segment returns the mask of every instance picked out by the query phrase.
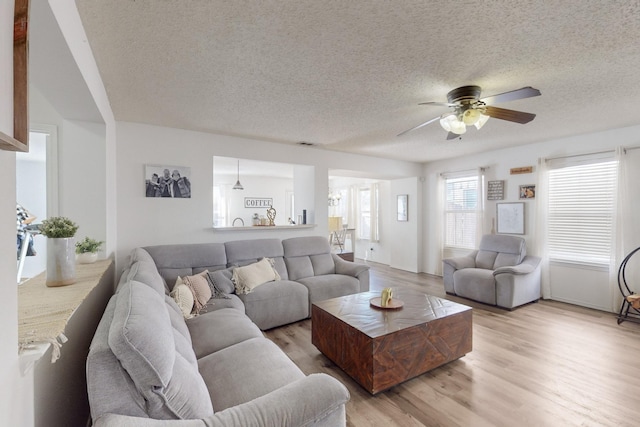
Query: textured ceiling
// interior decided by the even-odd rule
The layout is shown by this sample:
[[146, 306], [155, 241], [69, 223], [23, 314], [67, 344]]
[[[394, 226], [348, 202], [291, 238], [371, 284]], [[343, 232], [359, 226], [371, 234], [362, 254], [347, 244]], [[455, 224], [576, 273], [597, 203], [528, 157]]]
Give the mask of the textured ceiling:
[[[270, 0], [239, 1], [205, 0], [75, 0], [106, 87], [116, 119], [287, 143], [311, 142], [330, 149], [412, 161], [427, 161], [584, 133], [640, 124], [640, 115], [634, 105], [640, 97], [637, 75], [640, 65], [640, 5], [638, 0], [607, 2], [599, 0], [494, 1]], [[419, 106], [420, 101], [445, 101], [449, 89], [470, 84], [482, 86], [483, 97], [532, 85], [541, 91], [543, 96], [501, 104], [497, 106], [538, 114], [534, 122], [524, 125], [493, 119], [480, 131], [471, 128], [460, 140], [445, 141], [446, 133], [435, 123], [397, 138], [396, 134], [447, 111], [447, 107]]]

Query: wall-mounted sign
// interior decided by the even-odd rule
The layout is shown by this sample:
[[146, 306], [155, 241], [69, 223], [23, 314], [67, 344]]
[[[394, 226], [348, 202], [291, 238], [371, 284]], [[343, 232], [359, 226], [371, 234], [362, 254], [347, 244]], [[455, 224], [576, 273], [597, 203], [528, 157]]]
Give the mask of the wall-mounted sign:
[[533, 171], [533, 166], [528, 166], [526, 167], [511, 168], [510, 170], [510, 173], [511, 175], [520, 174], [532, 173]]
[[504, 200], [504, 180], [497, 180], [495, 181], [488, 181], [487, 200]]
[[272, 206], [273, 204], [273, 199], [271, 198], [257, 198], [245, 197], [244, 200], [244, 207], [247, 208], [268, 208]]

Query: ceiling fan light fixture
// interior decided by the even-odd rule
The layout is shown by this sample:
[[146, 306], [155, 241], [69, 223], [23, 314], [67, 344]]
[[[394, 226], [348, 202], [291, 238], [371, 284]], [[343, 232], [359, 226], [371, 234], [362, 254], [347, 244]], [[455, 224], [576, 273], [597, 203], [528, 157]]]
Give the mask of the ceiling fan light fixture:
[[462, 114], [462, 118], [465, 125], [471, 126], [476, 124], [480, 118], [481, 114], [482, 113], [478, 110], [473, 108], [469, 108]]
[[481, 113], [479, 118], [474, 125], [478, 130], [481, 129], [484, 124], [489, 120], [490, 116], [486, 115]]
[[445, 131], [450, 132], [452, 128], [451, 123], [455, 121], [457, 121], [456, 115], [453, 113], [446, 113], [441, 116], [440, 123], [441, 126]]
[[457, 119], [456, 120], [451, 122], [451, 132], [460, 135], [465, 133], [466, 131], [466, 126], [464, 122]]

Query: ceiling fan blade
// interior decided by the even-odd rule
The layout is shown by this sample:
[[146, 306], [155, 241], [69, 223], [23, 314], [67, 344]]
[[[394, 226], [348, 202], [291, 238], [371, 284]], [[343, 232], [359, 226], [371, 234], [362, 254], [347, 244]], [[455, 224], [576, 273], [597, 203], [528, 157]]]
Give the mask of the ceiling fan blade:
[[488, 105], [505, 102], [532, 97], [539, 96], [541, 95], [541, 92], [537, 89], [530, 87], [524, 87], [519, 89], [495, 95], [480, 99], [480, 101]]
[[431, 123], [440, 119], [440, 116], [438, 116], [425, 122], [414, 127], [404, 131], [396, 136], [398, 136], [398, 137], [403, 135], [411, 131], [418, 129]]
[[446, 140], [451, 140], [456, 139], [462, 137], [458, 134], [456, 134], [452, 132], [448, 132]]
[[422, 103], [417, 104], [420, 105], [425, 105], [440, 106], [453, 107], [456, 105], [454, 104], [443, 102], [424, 102]]
[[527, 123], [533, 120], [536, 116], [535, 114], [523, 112], [512, 110], [489, 106], [486, 106], [484, 114], [485, 114], [493, 118], [505, 120], [518, 123], [523, 124]]

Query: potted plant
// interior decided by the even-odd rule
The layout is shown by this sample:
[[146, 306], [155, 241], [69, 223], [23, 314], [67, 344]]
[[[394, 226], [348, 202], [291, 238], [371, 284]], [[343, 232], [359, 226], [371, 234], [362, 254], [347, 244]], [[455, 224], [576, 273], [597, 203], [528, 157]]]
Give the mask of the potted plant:
[[44, 220], [39, 228], [42, 235], [47, 236], [47, 258], [46, 285], [50, 287], [69, 285], [75, 283], [76, 279], [75, 274], [75, 259], [74, 236], [79, 226], [67, 217], [52, 217]]
[[75, 244], [77, 257], [76, 257], [79, 263], [84, 264], [88, 263], [92, 263], [96, 261], [98, 256], [98, 252], [104, 242], [95, 240], [88, 237], [86, 237], [79, 242]]

